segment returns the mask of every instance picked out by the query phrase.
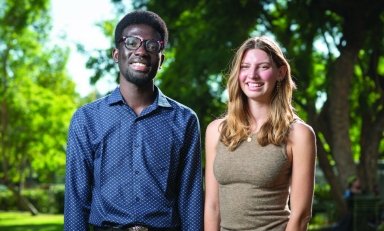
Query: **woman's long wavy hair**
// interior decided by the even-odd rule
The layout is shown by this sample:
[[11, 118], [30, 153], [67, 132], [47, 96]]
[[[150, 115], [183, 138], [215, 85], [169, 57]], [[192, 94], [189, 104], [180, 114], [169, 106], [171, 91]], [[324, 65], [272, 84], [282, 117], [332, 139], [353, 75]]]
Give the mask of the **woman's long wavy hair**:
[[250, 38], [243, 43], [237, 51], [231, 63], [228, 77], [227, 88], [229, 96], [228, 109], [227, 113], [221, 125], [220, 141], [222, 142], [232, 151], [251, 135], [251, 128], [252, 116], [248, 106], [248, 99], [241, 89], [238, 78], [242, 59], [245, 52], [250, 49], [259, 49], [269, 54], [271, 58], [278, 68], [285, 65], [287, 68], [286, 76], [280, 81], [280, 86], [275, 85], [270, 106], [270, 114], [268, 120], [263, 124], [258, 133], [257, 140], [261, 146], [265, 146], [269, 144], [281, 145], [286, 142], [291, 122], [296, 118], [295, 110], [292, 105], [292, 93], [296, 88], [295, 84], [292, 79], [290, 66], [281, 49], [276, 42], [265, 35], [260, 37], [254, 37]]

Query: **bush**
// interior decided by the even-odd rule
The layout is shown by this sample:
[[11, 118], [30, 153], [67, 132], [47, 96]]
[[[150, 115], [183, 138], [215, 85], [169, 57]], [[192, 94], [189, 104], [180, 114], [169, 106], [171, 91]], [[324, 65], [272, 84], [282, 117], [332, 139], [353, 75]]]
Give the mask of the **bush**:
[[329, 225], [335, 222], [336, 221], [336, 217], [337, 209], [334, 201], [331, 194], [329, 184], [325, 185], [320, 185], [316, 184], [315, 187], [313, 204], [312, 209], [312, 214], [313, 216], [310, 223], [314, 225]]
[[[45, 188], [26, 189], [22, 190], [22, 195], [29, 200], [30, 203], [34, 205], [37, 210], [42, 213], [57, 214], [63, 214], [64, 210], [64, 185], [56, 185]], [[25, 209], [21, 207], [18, 203], [17, 199], [10, 189], [5, 190], [0, 190], [0, 210], [10, 211], [13, 210], [13, 211], [18, 210], [25, 211]]]
[[333, 200], [330, 189], [330, 185], [328, 184], [324, 185], [320, 185], [316, 184], [315, 186], [314, 195], [315, 200], [319, 202], [326, 201], [331, 201]]
[[4, 189], [0, 191], [0, 210], [4, 210], [8, 211], [13, 210], [17, 210], [17, 200], [15, 196], [13, 194], [11, 190], [7, 189]]

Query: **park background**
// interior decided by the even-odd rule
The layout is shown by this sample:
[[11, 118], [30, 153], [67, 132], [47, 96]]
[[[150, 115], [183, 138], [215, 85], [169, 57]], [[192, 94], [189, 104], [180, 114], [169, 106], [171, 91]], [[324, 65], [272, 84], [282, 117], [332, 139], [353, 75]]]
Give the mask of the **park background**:
[[[206, 0], [183, 1], [171, 0], [110, 0], [111, 12], [100, 12], [100, 18], [94, 22], [100, 33], [89, 35], [85, 29], [80, 35], [100, 42], [100, 47], [90, 47], [80, 41], [69, 39], [64, 27], [58, 35], [52, 35], [53, 27], [52, 2], [48, 0], [0, 0], [0, 109], [0, 225], [22, 230], [50, 230], [41, 225], [48, 214], [62, 214], [65, 170], [65, 156], [67, 132], [71, 117], [77, 108], [105, 95], [117, 85], [118, 69], [111, 58], [114, 28], [120, 17], [133, 9], [147, 9], [158, 13], [167, 23], [170, 37], [165, 52], [166, 60], [154, 82], [166, 95], [192, 108], [199, 117], [203, 144], [205, 131], [209, 122], [225, 113], [227, 97], [225, 84], [229, 63], [235, 51], [247, 37], [266, 34], [273, 37], [284, 48], [284, 52], [290, 62], [297, 89], [294, 93], [294, 104], [300, 117], [313, 127], [316, 133], [318, 153], [314, 205], [315, 215], [311, 222], [312, 227], [319, 225], [330, 225], [347, 213], [347, 206], [343, 196], [351, 177], [358, 176], [365, 191], [369, 194], [377, 187], [382, 197], [384, 192], [384, 1], [376, 0]], [[24, 211], [33, 216], [33, 222], [15, 225], [6, 222], [19, 215], [8, 211]], [[79, 4], [75, 2], [60, 10], [66, 12], [68, 19]], [[76, 62], [78, 69], [74, 68], [73, 53], [83, 57], [84, 63]], [[89, 12], [95, 10], [90, 3], [83, 11], [84, 21]], [[90, 83], [84, 86], [84, 79]], [[40, 228], [34, 229], [32, 223]]]

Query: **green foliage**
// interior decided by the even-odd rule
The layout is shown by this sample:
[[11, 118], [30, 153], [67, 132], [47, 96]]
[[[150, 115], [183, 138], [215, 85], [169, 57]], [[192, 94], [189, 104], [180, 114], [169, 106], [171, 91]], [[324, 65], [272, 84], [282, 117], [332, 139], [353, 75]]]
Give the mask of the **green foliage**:
[[[46, 189], [42, 188], [32, 189], [24, 189], [21, 194], [26, 198], [27, 198], [29, 202], [33, 204], [39, 212], [49, 214], [64, 214], [64, 185], [55, 185], [57, 186], [52, 186]], [[19, 206], [15, 196], [10, 190], [0, 190], [0, 210], [7, 211], [15, 211], [19, 210], [24, 211], [24, 209]]]
[[[384, 138], [383, 141], [382, 139], [379, 147], [379, 151], [380, 153], [384, 153]], [[384, 160], [384, 155], [383, 156], [382, 154], [381, 159]], [[384, 133], [383, 131], [383, 135], [384, 137]]]
[[9, 210], [17, 210], [17, 202], [16, 198], [11, 191], [12, 190], [0, 190], [0, 210], [8, 211]]
[[315, 214], [311, 219], [309, 225], [308, 230], [317, 231], [331, 231], [331, 223], [335, 223], [332, 221], [331, 221], [326, 213], [317, 213], [319, 214]]
[[328, 225], [331, 223], [336, 222], [336, 215], [337, 209], [331, 194], [331, 188], [329, 184], [324, 185], [320, 185], [316, 184], [315, 186], [314, 197], [312, 213], [313, 218], [311, 220], [310, 224], [324, 225]]
[[317, 203], [321, 203], [327, 201], [332, 201], [331, 188], [329, 184], [323, 185], [316, 184], [315, 187], [314, 194], [314, 198]]
[[51, 28], [50, 21], [48, 0], [17, 0], [15, 1], [4, 1], [0, 13], [0, 33], [4, 35], [0, 39], [0, 78], [1, 84], [0, 89], [1, 113], [0, 146], [2, 170], [0, 173], [0, 178], [5, 184], [23, 183], [26, 176], [37, 178], [40, 182], [54, 182], [54, 174], [64, 175], [66, 138], [70, 119], [77, 106], [76, 98], [80, 98], [75, 91], [75, 84], [66, 73], [66, 65], [69, 53], [68, 48], [51, 45], [48, 34]]

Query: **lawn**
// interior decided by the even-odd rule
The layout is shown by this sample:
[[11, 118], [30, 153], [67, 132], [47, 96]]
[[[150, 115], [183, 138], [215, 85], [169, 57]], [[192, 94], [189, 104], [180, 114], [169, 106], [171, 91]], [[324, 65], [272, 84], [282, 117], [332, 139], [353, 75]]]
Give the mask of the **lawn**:
[[33, 216], [29, 213], [23, 212], [8, 212], [0, 211], [0, 231], [63, 231], [63, 215], [39, 214], [41, 215]]

